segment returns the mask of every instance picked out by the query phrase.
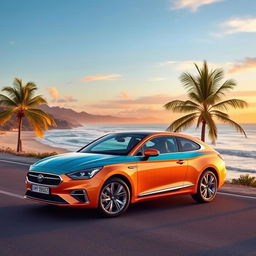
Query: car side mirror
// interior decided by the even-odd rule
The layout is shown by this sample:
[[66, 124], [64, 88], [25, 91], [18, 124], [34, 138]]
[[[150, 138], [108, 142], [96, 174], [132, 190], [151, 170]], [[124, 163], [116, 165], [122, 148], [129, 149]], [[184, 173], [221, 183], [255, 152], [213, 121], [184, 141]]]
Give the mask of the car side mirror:
[[144, 156], [147, 158], [157, 156], [161, 153], [157, 150], [155, 149], [148, 149], [144, 151]]

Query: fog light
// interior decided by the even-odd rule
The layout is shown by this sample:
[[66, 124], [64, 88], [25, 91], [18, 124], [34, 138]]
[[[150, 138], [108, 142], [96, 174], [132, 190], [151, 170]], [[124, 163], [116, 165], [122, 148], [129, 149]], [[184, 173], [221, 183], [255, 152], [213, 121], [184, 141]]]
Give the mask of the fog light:
[[85, 190], [73, 190], [70, 194], [70, 195], [80, 202], [85, 203], [89, 202], [88, 201], [88, 198], [86, 193]]

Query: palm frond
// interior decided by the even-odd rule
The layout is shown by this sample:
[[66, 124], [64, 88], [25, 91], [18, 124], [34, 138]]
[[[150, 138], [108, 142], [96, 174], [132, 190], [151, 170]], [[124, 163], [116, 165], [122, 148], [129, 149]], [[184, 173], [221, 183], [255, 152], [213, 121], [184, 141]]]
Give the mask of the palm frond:
[[220, 115], [224, 117], [225, 118], [229, 118], [229, 115], [228, 114], [218, 110], [210, 110], [210, 113], [213, 115]]
[[0, 95], [0, 105], [10, 107], [16, 107], [17, 105], [17, 103], [15, 102], [10, 98], [5, 95], [1, 94]]
[[198, 103], [202, 103], [202, 100], [198, 94], [194, 92], [189, 92], [188, 95], [190, 99], [197, 102]]
[[200, 106], [196, 103], [192, 101], [189, 100], [185, 101], [179, 100], [175, 100], [170, 102], [169, 102], [164, 105], [164, 108], [167, 110], [172, 110], [174, 112], [188, 112], [200, 110]]
[[180, 77], [180, 80], [185, 88], [187, 89], [188, 93], [192, 92], [198, 95], [199, 99], [200, 98], [202, 97], [201, 93], [200, 86], [197, 81], [196, 78], [191, 75], [192, 74], [187, 73], [183, 73]]
[[13, 83], [15, 91], [17, 92], [16, 95], [16, 96], [21, 104], [22, 100], [23, 102], [24, 95], [22, 83], [22, 79], [18, 78], [15, 78]]
[[230, 100], [226, 100], [213, 105], [212, 106], [211, 108], [222, 109], [228, 110], [229, 107], [238, 108], [244, 108], [248, 106], [247, 102], [243, 100], [237, 99], [228, 99]]
[[213, 70], [211, 74], [212, 82], [213, 85], [216, 92], [217, 87], [216, 89], [217, 85], [219, 88], [219, 84], [224, 78], [224, 70], [219, 68], [214, 70]]
[[198, 116], [198, 113], [192, 113], [178, 119], [171, 123], [169, 127], [165, 130], [170, 131], [178, 132], [183, 130], [187, 128], [193, 124]]
[[5, 86], [2, 90], [2, 91], [7, 93], [8, 94], [10, 98], [18, 104], [20, 103], [20, 98], [19, 94], [15, 88], [8, 86], [6, 88]]
[[25, 115], [27, 118], [27, 115], [33, 114], [38, 116], [38, 118], [42, 118], [46, 122], [47, 126], [56, 126], [56, 124], [52, 116], [48, 114], [42, 110], [40, 109], [30, 108], [26, 110]]
[[[195, 62], [194, 65], [196, 68], [198, 72], [199, 76], [202, 76], [202, 71]], [[205, 63], [204, 62], [204, 64], [205, 64]]]
[[36, 96], [28, 100], [26, 105], [29, 107], [34, 107], [34, 106], [47, 104], [47, 102], [43, 97], [42, 95], [37, 95], [39, 96]]
[[243, 134], [245, 134], [243, 135], [247, 138], [246, 132], [244, 130], [239, 124], [232, 120], [228, 117], [222, 116], [224, 115], [218, 114], [216, 112], [215, 116], [221, 121], [227, 124], [228, 124], [234, 128], [239, 132]]
[[11, 119], [12, 115], [14, 112], [15, 111], [11, 108], [12, 109], [8, 109], [0, 112], [0, 125], [3, 125]]
[[230, 80], [226, 80], [216, 91], [214, 91], [212, 95], [210, 95], [209, 99], [208, 99], [210, 103], [214, 104], [215, 102], [220, 101], [223, 96], [224, 96], [227, 91], [232, 89], [236, 86], [236, 82], [232, 79], [228, 79]]
[[47, 115], [44, 111], [37, 109], [29, 109], [24, 111], [25, 116], [28, 120], [30, 125], [34, 131], [36, 136], [40, 138], [42, 138], [44, 133], [44, 131], [48, 130], [48, 128], [50, 125], [52, 126], [56, 125], [55, 122], [51, 116]]
[[34, 96], [34, 92], [37, 90], [37, 86], [32, 82], [28, 82], [23, 88], [24, 96], [24, 100], [23, 98], [24, 103], [26, 103]]

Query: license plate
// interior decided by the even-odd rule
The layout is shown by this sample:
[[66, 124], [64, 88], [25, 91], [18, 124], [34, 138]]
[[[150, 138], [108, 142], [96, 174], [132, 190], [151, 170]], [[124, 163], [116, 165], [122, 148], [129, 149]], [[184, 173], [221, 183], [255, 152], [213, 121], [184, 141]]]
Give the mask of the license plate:
[[36, 185], [34, 185], [32, 184], [31, 190], [34, 192], [46, 194], [50, 194], [50, 192], [49, 187], [42, 186]]

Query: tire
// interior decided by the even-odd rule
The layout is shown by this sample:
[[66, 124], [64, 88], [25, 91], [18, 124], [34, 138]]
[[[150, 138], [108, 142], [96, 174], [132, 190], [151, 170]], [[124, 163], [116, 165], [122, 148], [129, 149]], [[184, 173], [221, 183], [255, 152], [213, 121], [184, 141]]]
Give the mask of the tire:
[[216, 175], [212, 171], [208, 170], [204, 171], [206, 172], [203, 172], [199, 180], [197, 188], [197, 193], [192, 195], [192, 198], [199, 203], [205, 203], [213, 201], [214, 197], [215, 198], [217, 191], [218, 183]]
[[110, 178], [110, 179], [106, 181], [101, 190], [99, 197], [98, 210], [100, 214], [104, 217], [116, 217], [122, 214], [126, 211], [130, 204], [130, 200], [131, 196], [130, 190], [126, 183], [121, 179], [117, 178]]

